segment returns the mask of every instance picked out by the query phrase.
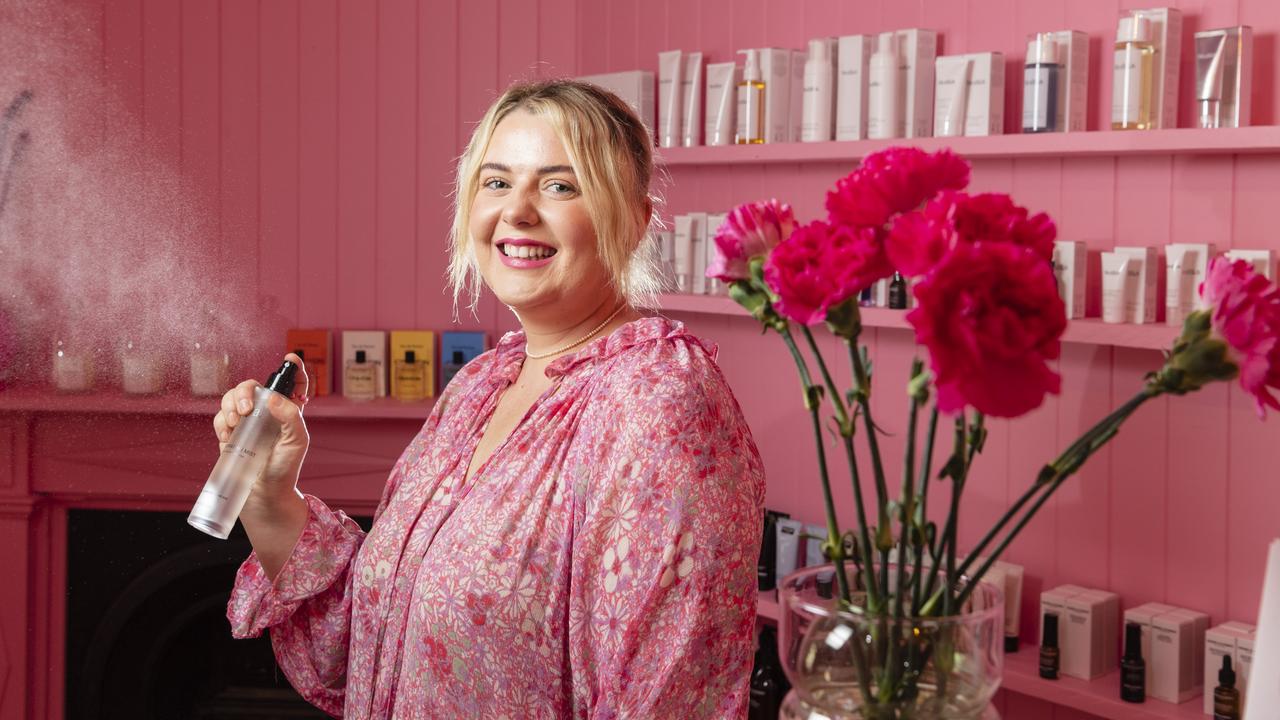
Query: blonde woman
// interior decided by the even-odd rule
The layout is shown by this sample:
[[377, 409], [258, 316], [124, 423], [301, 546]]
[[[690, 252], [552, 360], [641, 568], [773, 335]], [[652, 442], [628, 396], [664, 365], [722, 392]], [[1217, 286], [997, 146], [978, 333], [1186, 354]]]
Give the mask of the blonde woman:
[[[666, 318], [641, 316], [635, 305], [657, 289], [645, 233], [650, 221], [651, 138], [642, 121], [616, 96], [584, 83], [554, 81], [513, 86], [487, 111], [458, 165], [450, 279], [455, 297], [478, 297], [481, 282], [516, 313], [522, 327], [462, 369], [441, 395], [421, 431], [394, 466], [367, 537], [351, 520], [295, 488], [308, 441], [304, 424], [305, 382], [291, 403], [274, 397], [270, 410], [286, 428], [241, 517], [255, 550], [238, 574], [228, 612], [236, 637], [252, 637], [269, 628], [278, 661], [300, 694], [328, 713], [351, 718], [742, 718], [747, 708], [764, 485], [760, 458], [735, 400], [715, 362], [715, 348]], [[226, 394], [214, 428], [223, 442], [251, 402], [252, 380]]]

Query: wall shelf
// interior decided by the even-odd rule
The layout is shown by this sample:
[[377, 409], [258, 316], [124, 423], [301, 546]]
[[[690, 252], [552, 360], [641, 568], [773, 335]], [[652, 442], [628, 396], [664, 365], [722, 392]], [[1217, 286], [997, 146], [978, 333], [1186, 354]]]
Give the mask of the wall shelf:
[[[10, 388], [0, 392], [0, 412], [38, 412], [110, 414], [206, 415], [211, 419], [218, 409], [220, 399], [185, 396], [134, 396], [115, 391], [108, 391], [85, 394], [59, 394], [44, 388]], [[403, 402], [389, 397], [368, 401], [357, 401], [338, 396], [326, 396], [309, 401], [304, 412], [305, 418], [390, 419], [425, 420], [434, 405], [434, 398], [421, 402]]]
[[762, 621], [767, 623], [776, 625], [780, 619], [780, 607], [777, 590], [761, 590], [759, 592], [757, 617]]
[[[1163, 350], [1171, 347], [1179, 332], [1176, 328], [1160, 324], [1135, 325], [1103, 323], [1099, 318], [1072, 320], [1062, 338], [1063, 342], [1133, 348]], [[664, 294], [659, 297], [659, 309], [665, 312], [749, 317], [743, 308], [727, 297], [680, 294]], [[905, 311], [880, 308], [861, 308], [861, 315], [864, 327], [911, 330], [905, 318]]]
[[1150, 698], [1139, 704], [1125, 702], [1119, 699], [1120, 674], [1118, 670], [1090, 682], [1068, 677], [1061, 677], [1057, 680], [1045, 680], [1038, 676], [1038, 645], [1025, 645], [1018, 653], [1006, 654], [1002, 689], [1041, 699], [1056, 705], [1065, 706], [1101, 717], [1117, 720], [1150, 720], [1201, 719], [1207, 717], [1203, 714], [1201, 695], [1178, 705]]
[[1280, 153], [1280, 126], [1259, 126], [1208, 130], [1188, 128], [1145, 131], [1098, 131], [1078, 133], [1015, 134], [980, 137], [931, 138], [771, 144], [660, 149], [657, 156], [658, 162], [669, 167], [745, 164], [798, 163], [847, 163], [892, 146], [908, 145], [931, 151], [948, 148], [969, 159], [1008, 158], [1218, 154]]

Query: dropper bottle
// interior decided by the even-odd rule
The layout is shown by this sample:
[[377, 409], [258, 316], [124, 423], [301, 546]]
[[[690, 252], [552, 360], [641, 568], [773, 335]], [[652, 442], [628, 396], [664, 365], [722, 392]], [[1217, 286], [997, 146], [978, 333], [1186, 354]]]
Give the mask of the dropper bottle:
[[252, 412], [241, 419], [234, 429], [228, 442], [223, 445], [220, 457], [199, 496], [188, 518], [188, 523], [197, 529], [219, 539], [227, 539], [254, 485], [263, 475], [268, 460], [281, 431], [281, 425], [268, 410], [268, 402], [273, 392], [290, 399], [293, 393], [298, 365], [286, 360], [268, 379], [265, 385], [255, 388]]
[[765, 142], [764, 122], [765, 118], [764, 96], [766, 87], [761, 78], [757, 49], [749, 49], [738, 52], [745, 55], [744, 78], [737, 86], [737, 123], [736, 144], [760, 144]]

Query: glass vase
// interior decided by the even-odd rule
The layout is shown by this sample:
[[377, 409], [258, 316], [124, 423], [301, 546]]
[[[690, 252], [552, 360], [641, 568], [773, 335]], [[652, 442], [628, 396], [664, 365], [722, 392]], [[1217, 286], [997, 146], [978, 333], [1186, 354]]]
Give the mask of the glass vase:
[[[946, 617], [910, 617], [911, 599], [905, 599], [903, 616], [895, 617], [892, 595], [886, 613], [869, 614], [863, 577], [851, 561], [844, 565], [852, 602], [846, 609], [838, 607], [839, 585], [834, 582], [834, 564], [806, 568], [785, 578], [779, 585], [781, 661], [793, 688], [786, 701], [782, 717], [794, 720], [972, 720], [999, 717], [989, 705], [1003, 675], [1003, 600], [1001, 588], [981, 581], [957, 613]], [[896, 566], [890, 565], [890, 577], [897, 580]]]

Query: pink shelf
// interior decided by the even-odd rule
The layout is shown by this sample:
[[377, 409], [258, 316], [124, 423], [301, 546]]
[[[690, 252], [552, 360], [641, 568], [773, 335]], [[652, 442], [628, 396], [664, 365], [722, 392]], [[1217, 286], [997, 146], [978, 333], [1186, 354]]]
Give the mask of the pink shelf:
[[764, 591], [759, 591], [758, 606], [758, 617], [763, 621], [773, 624], [779, 623], [780, 615], [780, 607], [777, 596], [777, 590], [766, 590]]
[[1018, 653], [1006, 654], [1002, 689], [1037, 698], [1054, 704], [1068, 707], [1105, 718], [1117, 720], [1148, 720], [1203, 719], [1201, 696], [1177, 705], [1150, 698], [1140, 705], [1119, 700], [1119, 670], [1092, 681], [1084, 681], [1063, 676], [1056, 680], [1045, 680], [1038, 676], [1038, 646], [1024, 646]]
[[[211, 418], [217, 412], [219, 400], [215, 398], [199, 398], [187, 396], [133, 396], [111, 391], [81, 395], [63, 395], [44, 389], [17, 388], [0, 391], [0, 412], [36, 412], [207, 415]], [[314, 399], [308, 403], [304, 413], [305, 417], [425, 420], [432, 408], [434, 400], [410, 403], [388, 398], [366, 401], [354, 401], [341, 397], [328, 396]]]
[[[1072, 320], [1063, 338], [1063, 342], [1147, 349], [1166, 349], [1171, 347], [1178, 333], [1176, 329], [1161, 324], [1141, 325], [1105, 323], [1097, 319]], [[727, 297], [675, 294], [660, 295], [659, 307], [662, 311], [747, 317], [746, 311]], [[911, 329], [905, 318], [905, 311], [880, 308], [862, 308], [861, 313], [864, 327], [900, 329]]]
[[1133, 132], [1110, 131], [1024, 135], [1019, 134], [979, 137], [903, 139], [681, 148], [667, 148], [659, 151], [658, 160], [667, 166], [815, 162], [849, 162], [894, 145], [910, 145], [929, 151], [948, 148], [968, 158], [1072, 157], [1159, 154], [1224, 154], [1280, 153], [1280, 126], [1252, 127], [1208, 130], [1190, 128]]

